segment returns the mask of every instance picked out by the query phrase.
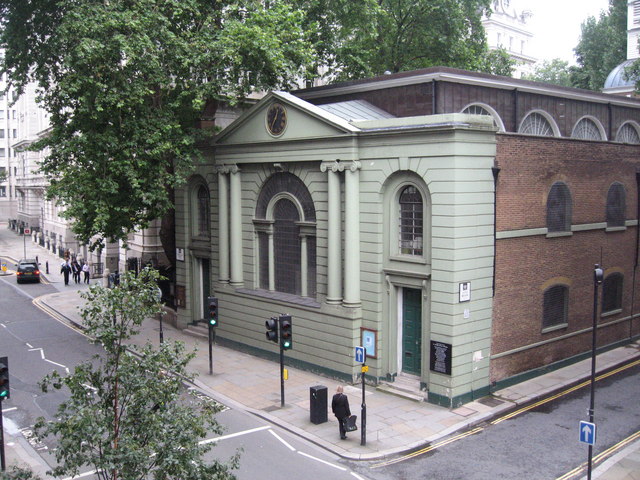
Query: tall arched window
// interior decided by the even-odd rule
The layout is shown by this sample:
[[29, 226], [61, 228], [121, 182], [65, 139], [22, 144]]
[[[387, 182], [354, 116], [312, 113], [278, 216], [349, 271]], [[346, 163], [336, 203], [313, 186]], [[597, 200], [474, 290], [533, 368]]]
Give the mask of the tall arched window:
[[560, 325], [568, 324], [568, 311], [569, 289], [566, 285], [556, 285], [547, 289], [544, 293], [543, 315], [542, 324], [543, 329]]
[[572, 206], [571, 195], [568, 186], [562, 182], [555, 182], [552, 186], [547, 199], [547, 226], [548, 232], [569, 232], [571, 229], [571, 220]]
[[202, 185], [197, 189], [197, 230], [199, 235], [204, 236], [210, 235], [210, 199], [208, 189]]
[[422, 196], [415, 186], [409, 185], [402, 190], [399, 197], [399, 249], [401, 254], [416, 255], [423, 255], [423, 201]]
[[602, 304], [602, 312], [605, 313], [622, 309], [622, 298], [623, 276], [621, 273], [617, 272], [609, 275], [605, 278], [603, 283]]
[[254, 225], [258, 241], [257, 276], [259, 289], [285, 293], [306, 297], [315, 297], [316, 291], [316, 221], [314, 204], [310, 194], [304, 183], [293, 174], [282, 172], [275, 174], [266, 181], [258, 196]]
[[606, 217], [607, 227], [625, 227], [626, 205], [626, 195], [624, 187], [620, 182], [614, 182], [610, 187], [607, 194]]

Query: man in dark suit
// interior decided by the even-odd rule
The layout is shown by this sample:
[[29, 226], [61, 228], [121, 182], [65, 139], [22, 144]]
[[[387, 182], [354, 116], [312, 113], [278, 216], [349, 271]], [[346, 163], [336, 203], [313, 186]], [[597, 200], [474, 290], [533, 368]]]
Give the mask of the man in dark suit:
[[345, 425], [346, 421], [351, 415], [349, 404], [347, 396], [343, 392], [343, 387], [338, 385], [336, 392], [332, 400], [332, 411], [337, 418], [339, 423], [340, 439], [346, 439], [346, 434]]

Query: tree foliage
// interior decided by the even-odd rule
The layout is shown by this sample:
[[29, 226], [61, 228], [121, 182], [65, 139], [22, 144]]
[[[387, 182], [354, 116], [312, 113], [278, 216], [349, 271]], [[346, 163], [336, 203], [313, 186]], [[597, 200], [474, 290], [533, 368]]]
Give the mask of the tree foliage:
[[543, 61], [542, 64], [536, 66], [533, 73], [522, 77], [525, 79], [569, 87], [573, 86], [571, 81], [571, 77], [569, 63], [557, 58], [550, 61]]
[[490, 11], [490, 0], [361, 0], [357, 2], [350, 0], [297, 0], [297, 4], [307, 12], [307, 25], [313, 25], [316, 36], [314, 41], [323, 64], [339, 79], [352, 79], [380, 75], [387, 71], [392, 73], [434, 66], [447, 66], [501, 74], [510, 73], [514, 63], [504, 54], [489, 52], [486, 41], [486, 34], [481, 22], [482, 15]]
[[252, 91], [289, 85], [302, 74], [311, 57], [311, 50], [301, 27], [303, 14], [285, 2], [202, 0], [32, 0], [28, 1], [0, 0], [0, 39], [5, 49], [3, 68], [9, 77], [8, 88], [15, 86], [20, 92], [30, 80], [38, 84], [41, 104], [50, 114], [51, 128], [47, 136], [34, 147], [48, 150], [41, 168], [50, 183], [48, 194], [66, 207], [64, 216], [71, 220], [73, 231], [83, 243], [102, 244], [103, 239], [126, 241], [129, 233], [148, 224], [172, 208], [171, 188], [181, 184], [199, 155], [198, 143], [203, 134], [196, 124], [209, 100], [214, 105], [208, 113], [214, 117], [216, 101], [238, 102]]
[[627, 0], [609, 0], [609, 11], [601, 13], [599, 18], [589, 17], [581, 26], [581, 36], [578, 44], [574, 50], [577, 58], [577, 66], [571, 69], [571, 80], [574, 87], [600, 91], [604, 86], [605, 81], [608, 75], [612, 70], [626, 59], [627, 29]]
[[61, 404], [54, 421], [39, 420], [35, 428], [40, 440], [52, 434], [58, 440], [55, 455], [59, 465], [53, 469], [54, 476], [77, 475], [81, 467], [92, 466], [98, 477], [105, 480], [154, 478], [159, 479], [178, 478], [188, 480], [232, 479], [231, 469], [237, 465], [237, 457], [229, 465], [218, 462], [205, 463], [202, 457], [212, 446], [198, 442], [208, 434], [222, 432], [214, 417], [218, 410], [216, 404], [194, 399], [190, 403], [180, 398], [183, 393], [183, 379], [192, 380], [186, 368], [194, 353], [186, 354], [182, 343], [166, 341], [157, 349], [148, 343], [141, 347], [127, 346], [127, 341], [137, 333], [144, 319], [161, 311], [156, 296], [158, 275], [154, 270], [144, 269], [137, 278], [132, 272], [122, 274], [119, 285], [111, 289], [96, 285], [83, 295], [87, 303], [81, 314], [88, 333], [104, 346], [104, 354], [80, 365], [67, 377], [54, 372], [41, 383], [43, 390], [66, 388], [70, 393], [70, 398]]

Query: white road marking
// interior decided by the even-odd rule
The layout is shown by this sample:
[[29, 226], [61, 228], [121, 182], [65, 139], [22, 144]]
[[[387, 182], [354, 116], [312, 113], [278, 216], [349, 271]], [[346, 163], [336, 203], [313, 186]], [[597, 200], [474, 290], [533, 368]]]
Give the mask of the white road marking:
[[324, 464], [326, 465], [342, 471], [347, 471], [347, 469], [338, 465], [329, 462], [310, 455], [305, 453], [301, 451], [296, 452], [306, 457]]
[[17, 407], [9, 407], [11, 408], [2, 409], [2, 411], [3, 413], [15, 410], [17, 410]]
[[70, 372], [69, 368], [62, 364], [53, 361], [46, 358], [43, 348], [32, 348], [28, 350], [29, 352], [36, 351], [40, 351], [41, 359], [47, 362], [57, 366], [64, 369], [68, 375]]
[[271, 426], [263, 426], [260, 427], [231, 434], [224, 436], [217, 437], [200, 441], [199, 444], [202, 445], [209, 443], [212, 443], [244, 435], [253, 433], [271, 428]]
[[277, 433], [272, 430], [270, 430], [269, 433], [270, 433], [275, 437], [283, 444], [292, 451], [296, 451], [296, 449], [290, 445], [290, 444], [280, 437]]
[[357, 479], [360, 480], [365, 480], [365, 478], [359, 475], [354, 472], [351, 472], [349, 473]]

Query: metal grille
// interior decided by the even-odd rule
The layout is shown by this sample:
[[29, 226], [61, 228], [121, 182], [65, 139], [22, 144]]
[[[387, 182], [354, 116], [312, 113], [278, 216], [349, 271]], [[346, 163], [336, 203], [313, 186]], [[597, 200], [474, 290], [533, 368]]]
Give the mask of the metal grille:
[[561, 285], [556, 285], [546, 290], [544, 294], [543, 321], [543, 328], [559, 325], [567, 323], [568, 297], [568, 287]]
[[609, 312], [621, 309], [622, 307], [622, 297], [623, 275], [619, 273], [614, 273], [605, 278], [603, 285], [602, 312]]
[[268, 234], [264, 232], [258, 232], [259, 252], [259, 282], [260, 288], [267, 290], [269, 289], [269, 271], [268, 238]]
[[295, 222], [299, 220], [298, 210], [291, 200], [281, 199], [276, 204], [274, 208], [274, 218], [275, 282], [275, 287], [277, 291], [297, 295], [301, 294], [300, 282], [301, 272], [301, 258], [299, 229]]
[[553, 130], [548, 120], [541, 114], [534, 112], [527, 116], [523, 121], [518, 133], [541, 136], [554, 136]]
[[402, 254], [415, 255], [422, 255], [423, 251], [423, 205], [422, 196], [415, 186], [407, 186], [402, 191], [399, 198], [400, 216], [400, 229], [399, 233], [400, 237], [400, 251]]
[[625, 225], [626, 199], [625, 191], [624, 187], [621, 183], [615, 182], [610, 187], [607, 195], [606, 214], [607, 227], [621, 227]]
[[626, 123], [619, 130], [616, 139], [616, 141], [620, 143], [635, 144], [640, 144], [640, 136], [637, 131], [632, 124]]
[[586, 140], [603, 140], [601, 133], [596, 124], [591, 120], [586, 118], [582, 118], [576, 125], [573, 130], [572, 135], [573, 138], [581, 139]]
[[547, 227], [549, 232], [557, 232], [570, 231], [571, 225], [571, 196], [568, 188], [563, 182], [556, 182], [551, 189], [547, 201]]
[[204, 186], [200, 186], [197, 193], [198, 223], [198, 231], [199, 235], [209, 235], [209, 194], [207, 190]]

